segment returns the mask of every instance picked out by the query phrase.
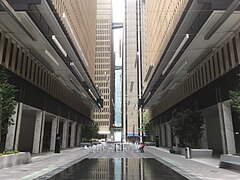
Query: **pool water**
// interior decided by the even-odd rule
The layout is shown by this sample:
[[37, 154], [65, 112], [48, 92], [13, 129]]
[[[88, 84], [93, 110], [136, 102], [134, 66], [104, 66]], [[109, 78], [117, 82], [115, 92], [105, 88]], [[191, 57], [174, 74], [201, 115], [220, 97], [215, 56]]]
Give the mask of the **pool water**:
[[175, 180], [173, 179], [180, 180], [187, 179], [174, 171], [153, 158], [89, 158], [83, 160], [60, 173], [51, 178], [53, 179], [62, 180], [76, 180], [80, 179], [87, 180]]

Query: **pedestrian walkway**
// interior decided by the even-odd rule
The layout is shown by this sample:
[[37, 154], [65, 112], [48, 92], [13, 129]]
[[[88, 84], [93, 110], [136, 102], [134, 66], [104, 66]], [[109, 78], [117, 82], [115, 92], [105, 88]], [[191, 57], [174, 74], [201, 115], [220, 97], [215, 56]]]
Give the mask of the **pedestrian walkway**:
[[170, 154], [167, 149], [150, 146], [145, 148], [145, 153], [139, 153], [136, 148], [132, 147], [128, 148], [124, 148], [123, 151], [110, 151], [106, 148], [95, 148], [91, 150], [82, 148], [75, 148], [66, 150], [62, 150], [60, 154], [47, 153], [36, 155], [32, 157], [32, 163], [20, 165], [13, 167], [2, 169], [0, 171], [0, 180], [19, 180], [42, 179], [46, 179], [85, 158], [154, 158], [177, 172], [185, 177], [189, 179], [220, 180], [240, 180], [240, 173], [224, 169], [218, 168], [219, 159], [213, 158], [209, 158], [187, 159], [181, 155]]

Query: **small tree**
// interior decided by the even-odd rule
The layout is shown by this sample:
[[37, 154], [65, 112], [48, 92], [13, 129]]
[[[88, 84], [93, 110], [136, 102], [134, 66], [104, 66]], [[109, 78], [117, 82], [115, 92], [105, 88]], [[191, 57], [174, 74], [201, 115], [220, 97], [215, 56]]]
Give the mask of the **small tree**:
[[147, 138], [143, 140], [150, 140], [150, 134], [152, 133], [152, 129], [149, 122], [149, 111], [145, 111], [143, 114], [142, 123], [142, 128], [139, 128], [139, 131], [143, 133], [143, 135], [147, 137]]
[[239, 84], [236, 90], [235, 91], [231, 90], [229, 92], [229, 96], [232, 101], [231, 103], [233, 108], [236, 112], [240, 113], [240, 76], [238, 73], [239, 79]]
[[16, 91], [15, 86], [12, 85], [8, 83], [8, 77], [2, 66], [0, 66], [0, 143], [3, 149], [4, 145], [5, 147], [5, 143], [8, 127], [8, 126], [13, 124], [13, 119], [10, 117], [15, 113], [14, 110], [16, 103], [14, 100], [15, 98], [15, 93]]
[[98, 138], [99, 136], [99, 132], [98, 134], [99, 128], [98, 124], [94, 122], [95, 123], [87, 123], [82, 126], [82, 132], [81, 130], [82, 134], [81, 132], [82, 139], [86, 140], [87, 141], [91, 140], [93, 138]]
[[198, 144], [198, 140], [202, 137], [203, 132], [203, 128], [204, 120], [202, 113], [198, 111], [192, 111], [188, 109], [186, 109], [186, 110], [178, 112], [179, 111], [174, 111], [173, 114], [171, 121], [171, 125], [173, 133], [173, 135], [177, 136], [178, 137], [180, 142], [180, 146], [189, 146], [195, 148], [197, 148]]

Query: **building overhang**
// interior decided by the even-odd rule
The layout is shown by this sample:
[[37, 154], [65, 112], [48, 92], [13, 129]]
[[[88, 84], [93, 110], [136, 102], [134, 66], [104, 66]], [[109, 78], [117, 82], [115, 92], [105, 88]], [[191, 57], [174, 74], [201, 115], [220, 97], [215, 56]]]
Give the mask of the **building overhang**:
[[[78, 96], [82, 101], [85, 104], [90, 107], [99, 108], [103, 107], [103, 100], [97, 89], [91, 79], [87, 71], [81, 56], [76, 49], [59, 17], [53, 11], [52, 6], [50, 1], [36, 0], [17, 1], [15, 0], [3, 0], [0, 5], [0, 25], [6, 33], [10, 33], [34, 56], [51, 72], [55, 74], [64, 86], [65, 86]], [[9, 10], [8, 7], [4, 7], [5, 4], [9, 6]]]
[[[143, 97], [139, 103], [145, 108], [149, 108], [159, 103], [166, 94], [177, 86], [177, 85], [187, 74], [193, 70], [195, 66], [201, 62], [201, 60], [217, 47], [227, 38], [240, 26], [240, 22], [239, 18], [240, 14], [239, 8], [232, 13], [228, 17], [210, 38], [206, 40], [205, 36], [209, 31], [217, 22], [225, 12], [226, 9], [229, 5], [230, 1], [226, 4], [222, 4], [221, 8], [213, 3], [209, 4], [210, 1], [206, 2], [202, 0], [199, 1], [192, 1], [188, 8], [187, 13], [183, 15], [184, 17], [172, 36], [167, 47], [164, 52], [163, 56], [161, 57], [158, 65], [154, 72], [150, 82], [144, 91]], [[174, 55], [179, 46], [183, 41], [188, 33], [189, 37], [185, 43], [178, 53]], [[173, 56], [176, 56], [172, 62], [166, 70], [166, 67]]]

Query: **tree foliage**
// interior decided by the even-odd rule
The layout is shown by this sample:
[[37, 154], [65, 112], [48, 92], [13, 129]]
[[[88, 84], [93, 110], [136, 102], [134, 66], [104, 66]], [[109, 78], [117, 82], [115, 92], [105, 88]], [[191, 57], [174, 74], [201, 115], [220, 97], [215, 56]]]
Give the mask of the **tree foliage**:
[[173, 133], [173, 135], [177, 136], [178, 137], [180, 142], [180, 146], [189, 146], [195, 148], [197, 148], [198, 144], [198, 140], [202, 137], [203, 132], [203, 128], [204, 120], [202, 113], [198, 111], [192, 111], [188, 109], [187, 109], [183, 111], [174, 111], [171, 120], [171, 125]]
[[240, 113], [240, 74], [238, 74], [239, 78], [239, 84], [236, 90], [235, 91], [231, 90], [229, 92], [229, 96], [232, 101], [231, 103], [233, 108], [236, 112]]
[[15, 93], [16, 91], [15, 86], [9, 83], [8, 82], [8, 77], [6, 73], [3, 68], [3, 67], [0, 66], [0, 134], [4, 136], [5, 135], [7, 134], [8, 126], [12, 124], [13, 124], [13, 119], [10, 117], [15, 113], [14, 110], [16, 103], [14, 100], [15, 98]]
[[98, 124], [94, 122], [95, 123], [90, 122], [89, 123], [83, 124], [81, 133], [82, 139], [86, 140], [87, 141], [91, 140], [93, 138], [98, 138], [99, 136], [99, 132], [98, 134], [99, 128]]

